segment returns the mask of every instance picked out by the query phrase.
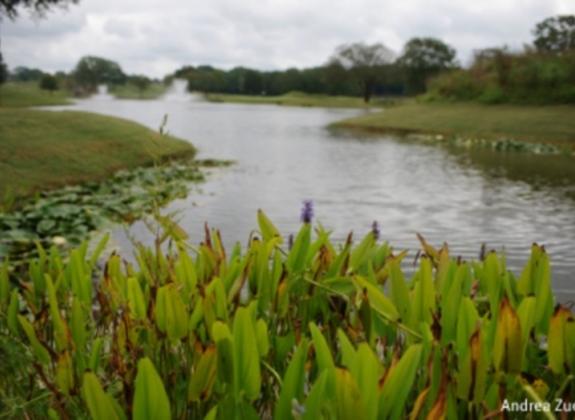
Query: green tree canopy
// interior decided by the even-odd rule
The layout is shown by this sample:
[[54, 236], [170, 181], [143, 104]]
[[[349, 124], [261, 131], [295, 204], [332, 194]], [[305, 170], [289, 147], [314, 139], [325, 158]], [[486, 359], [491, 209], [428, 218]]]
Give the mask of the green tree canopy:
[[425, 91], [427, 80], [441, 71], [456, 67], [455, 59], [456, 55], [455, 50], [439, 39], [429, 38], [412, 38], [405, 46], [402, 56], [399, 58], [398, 63], [404, 70], [405, 74], [407, 91], [410, 93], [420, 93]]
[[559, 53], [571, 50], [575, 50], [575, 15], [558, 15], [560, 16], [550, 17], [538, 23], [533, 31], [535, 37], [534, 44], [537, 50], [544, 52]]
[[8, 72], [7, 67], [3, 60], [2, 54], [0, 52], [0, 85], [6, 82], [6, 81], [8, 77]]
[[361, 87], [363, 92], [364, 102], [369, 102], [376, 84], [382, 77], [381, 67], [392, 63], [394, 59], [394, 54], [392, 50], [380, 43], [369, 45], [362, 43], [353, 43], [338, 47], [330, 60], [330, 65], [338, 65], [345, 69], [347, 69]]
[[98, 84], [122, 84], [126, 82], [127, 78], [118, 63], [104, 58], [92, 56], [86, 56], [81, 58], [74, 71], [74, 79], [79, 86], [88, 91], [96, 91]]
[[39, 86], [40, 88], [52, 92], [58, 89], [58, 81], [56, 77], [52, 75], [48, 74], [46, 74], [40, 79]]

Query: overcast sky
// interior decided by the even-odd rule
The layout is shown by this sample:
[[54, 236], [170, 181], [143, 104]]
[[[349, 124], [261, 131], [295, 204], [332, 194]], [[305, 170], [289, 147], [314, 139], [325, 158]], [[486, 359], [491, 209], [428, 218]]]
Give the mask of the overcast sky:
[[55, 9], [44, 19], [34, 18], [24, 11], [14, 23], [4, 19], [0, 24], [2, 51], [6, 61], [11, 68], [21, 65], [52, 71], [61, 70], [70, 71], [82, 55], [97, 55], [117, 61], [126, 72], [160, 77], [185, 64], [210, 64], [218, 67], [229, 68], [240, 65], [263, 69], [282, 69], [290, 67], [307, 67], [323, 64], [338, 45], [357, 41], [382, 42], [399, 53], [404, 43], [414, 36], [431, 36], [440, 38], [456, 48], [460, 62], [467, 63], [474, 49], [508, 44], [513, 49], [531, 41], [531, 30], [537, 21], [556, 14], [575, 14], [575, 0], [281, 0], [81, 0], [79, 5], [71, 6], [66, 10]]

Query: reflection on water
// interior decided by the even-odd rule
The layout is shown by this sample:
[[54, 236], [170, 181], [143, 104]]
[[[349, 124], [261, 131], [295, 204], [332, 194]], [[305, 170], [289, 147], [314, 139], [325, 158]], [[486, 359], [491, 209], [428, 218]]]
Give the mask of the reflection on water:
[[[417, 249], [415, 233], [420, 232], [433, 244], [449, 242], [452, 253], [475, 258], [483, 241], [492, 249], [505, 250], [509, 266], [517, 273], [527, 258], [532, 241], [545, 244], [552, 257], [555, 287], [562, 299], [575, 299], [575, 285], [572, 276], [575, 266], [575, 201], [573, 197], [574, 166], [569, 158], [531, 156], [523, 154], [504, 155], [484, 150], [473, 151], [428, 145], [391, 136], [367, 137], [352, 133], [335, 133], [325, 127], [331, 122], [355, 115], [361, 111], [285, 107], [262, 105], [211, 104], [188, 96], [180, 86], [171, 91], [162, 101], [86, 100], [78, 102], [74, 108], [125, 117], [157, 129], [165, 113], [169, 115], [168, 132], [193, 142], [200, 150], [200, 156], [237, 160], [237, 166], [214, 171], [208, 182], [202, 186], [203, 192], [172, 203], [168, 210], [178, 210], [181, 224], [199, 241], [204, 221], [222, 230], [225, 241], [246, 240], [256, 224], [256, 209], [263, 208], [284, 233], [295, 232], [299, 226], [299, 210], [304, 199], [314, 200], [316, 218], [333, 232], [333, 238], [342, 241], [351, 229], [357, 237], [365, 235], [374, 219], [380, 223], [382, 235], [397, 248]], [[140, 239], [150, 238], [141, 224], [135, 224], [130, 232]], [[128, 242], [120, 230], [115, 237], [125, 247]]]

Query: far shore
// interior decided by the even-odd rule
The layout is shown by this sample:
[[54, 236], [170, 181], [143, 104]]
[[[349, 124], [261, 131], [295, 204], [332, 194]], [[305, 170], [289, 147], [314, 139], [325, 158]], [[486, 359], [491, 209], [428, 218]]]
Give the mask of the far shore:
[[407, 102], [398, 106], [385, 109], [380, 112], [368, 114], [334, 123], [332, 127], [363, 130], [373, 132], [389, 132], [405, 134], [414, 133], [440, 135], [440, 137], [460, 137], [472, 139], [495, 140], [511, 140], [524, 142], [549, 144], [575, 150], [575, 106], [569, 105], [524, 106], [514, 105], [483, 105], [471, 103], [423, 103]]

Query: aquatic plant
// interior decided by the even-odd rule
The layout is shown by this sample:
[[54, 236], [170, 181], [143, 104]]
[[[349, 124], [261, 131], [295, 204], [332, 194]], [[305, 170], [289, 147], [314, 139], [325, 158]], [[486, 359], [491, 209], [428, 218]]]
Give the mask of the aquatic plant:
[[[15, 211], [0, 213], [0, 259], [9, 257], [15, 263], [37, 254], [37, 242], [46, 248], [55, 243], [66, 247], [77, 246], [88, 237], [89, 233], [102, 228], [106, 223], [134, 221], [169, 201], [187, 195], [190, 182], [198, 182], [204, 180], [200, 168], [202, 162], [192, 161], [175, 161], [152, 167], [142, 167], [130, 170], [121, 170], [102, 182], [91, 182], [41, 193], [37, 198], [30, 200]], [[217, 162], [207, 160], [207, 166], [214, 166]]]
[[378, 419], [419, 418], [479, 418], [498, 414], [506, 401], [575, 400], [575, 321], [572, 309], [556, 303], [552, 293], [550, 260], [543, 246], [532, 245], [531, 255], [519, 277], [507, 270], [504, 256], [488, 251], [480, 261], [464, 261], [451, 255], [447, 244], [438, 249], [421, 238], [422, 253], [417, 271], [408, 280], [400, 267], [407, 253], [394, 251], [388, 244], [379, 242], [372, 230], [358, 243], [333, 244], [326, 230], [304, 222], [288, 251], [283, 246], [283, 236], [261, 210], [257, 216], [260, 234], [252, 235], [248, 246], [224, 250], [220, 231], [207, 229], [200, 245], [191, 247], [184, 231], [169, 219], [159, 218], [160, 232], [153, 248], [138, 246], [136, 267], [114, 254], [105, 257], [105, 269], [100, 273], [95, 266], [105, 245], [105, 238], [90, 255], [85, 244], [73, 250], [65, 260], [56, 247], [46, 250], [40, 247], [39, 257], [30, 261], [28, 275], [11, 279], [5, 267], [0, 273], [0, 416], [23, 417], [77, 418], [89, 414], [93, 419], [132, 418], [280, 419], [300, 418]]

